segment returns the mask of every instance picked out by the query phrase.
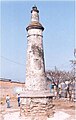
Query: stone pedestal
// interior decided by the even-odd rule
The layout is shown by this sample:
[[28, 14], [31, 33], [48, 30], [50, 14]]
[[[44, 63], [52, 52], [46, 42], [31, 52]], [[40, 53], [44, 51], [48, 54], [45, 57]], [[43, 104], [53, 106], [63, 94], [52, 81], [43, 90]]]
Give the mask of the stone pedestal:
[[21, 115], [24, 115], [26, 120], [47, 120], [47, 119], [53, 112], [51, 109], [53, 105], [52, 104], [52, 100], [53, 94], [51, 94], [47, 91], [42, 92], [40, 91], [27, 91], [23, 94], [21, 94]]

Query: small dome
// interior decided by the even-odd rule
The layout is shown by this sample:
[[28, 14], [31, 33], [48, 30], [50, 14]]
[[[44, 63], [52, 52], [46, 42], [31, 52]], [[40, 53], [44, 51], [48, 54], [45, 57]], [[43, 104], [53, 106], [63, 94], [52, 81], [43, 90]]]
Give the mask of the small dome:
[[44, 30], [44, 28], [39, 22], [33, 21], [35, 22], [31, 22], [26, 29], [28, 32], [28, 30], [33, 28], [34, 29], [40, 29]]

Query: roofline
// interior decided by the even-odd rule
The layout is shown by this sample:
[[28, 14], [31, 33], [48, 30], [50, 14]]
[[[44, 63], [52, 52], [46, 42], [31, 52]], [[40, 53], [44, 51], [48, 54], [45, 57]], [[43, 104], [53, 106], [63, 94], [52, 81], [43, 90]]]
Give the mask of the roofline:
[[0, 81], [6, 82], [17, 83], [21, 84], [25, 84], [25, 82], [13, 81], [10, 79], [0, 78]]

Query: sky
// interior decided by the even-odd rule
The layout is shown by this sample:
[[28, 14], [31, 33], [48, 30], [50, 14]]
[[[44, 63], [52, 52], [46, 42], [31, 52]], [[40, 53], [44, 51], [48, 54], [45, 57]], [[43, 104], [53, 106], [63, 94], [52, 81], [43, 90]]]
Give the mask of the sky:
[[26, 62], [26, 58], [27, 38], [27, 33], [26, 28], [30, 22], [31, 20], [31, 12], [30, 12], [33, 6], [36, 5], [39, 11], [39, 13], [40, 23], [44, 26], [45, 30], [43, 32], [43, 41], [44, 51], [45, 65], [45, 69], [48, 70], [54, 70], [56, 65], [58, 70], [64, 70], [68, 71], [72, 69], [72, 67], [70, 61], [70, 60], [74, 59], [74, 55], [73, 55], [75, 44], [75, 5], [74, 1], [50, 1], [52, 0], [46, 1], [27, 1], [23, 0], [25, 1], [4, 1], [0, 2], [1, 13], [0, 18], [1, 16], [1, 21], [0, 38], [1, 44], [0, 67], [1, 65], [0, 70], [1, 71], [0, 78], [3, 77], [1, 78], [11, 79], [17, 81], [25, 81]]

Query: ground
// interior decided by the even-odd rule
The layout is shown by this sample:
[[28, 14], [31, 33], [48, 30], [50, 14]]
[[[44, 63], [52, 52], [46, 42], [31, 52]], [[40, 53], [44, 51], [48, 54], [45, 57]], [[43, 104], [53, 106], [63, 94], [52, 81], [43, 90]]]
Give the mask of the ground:
[[[48, 118], [46, 119], [49, 120], [75, 120], [76, 119], [75, 102], [72, 102], [65, 99], [57, 99], [53, 100], [53, 104], [52, 102], [53, 106], [52, 108], [53, 114]], [[25, 118], [26, 117], [22, 116], [24, 117], [20, 116], [20, 109], [17, 104], [17, 100], [15, 99], [16, 100], [11, 100], [11, 107], [9, 108], [6, 107], [6, 103], [5, 102], [2, 104], [0, 104], [0, 116], [1, 120], [25, 120]], [[30, 118], [29, 120], [31, 120]], [[27, 120], [27, 117], [26, 119]]]

